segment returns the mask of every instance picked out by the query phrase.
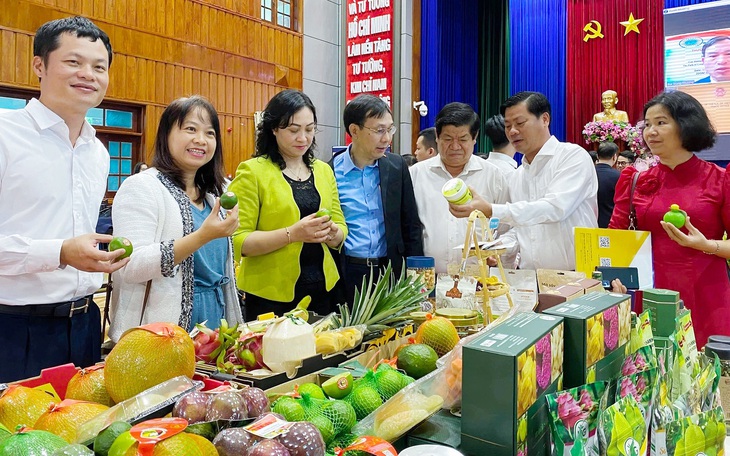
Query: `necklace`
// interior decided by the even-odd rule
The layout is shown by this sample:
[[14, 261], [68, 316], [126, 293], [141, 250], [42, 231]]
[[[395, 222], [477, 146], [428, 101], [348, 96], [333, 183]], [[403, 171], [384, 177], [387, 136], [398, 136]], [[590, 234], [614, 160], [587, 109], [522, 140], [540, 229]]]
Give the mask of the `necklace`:
[[298, 171], [295, 171], [289, 167], [285, 168], [284, 173], [288, 175], [293, 179], [297, 179], [295, 180], [302, 182], [303, 178], [300, 173], [303, 169], [305, 178], [307, 175], [308, 169], [306, 166], [302, 169], [301, 167]]

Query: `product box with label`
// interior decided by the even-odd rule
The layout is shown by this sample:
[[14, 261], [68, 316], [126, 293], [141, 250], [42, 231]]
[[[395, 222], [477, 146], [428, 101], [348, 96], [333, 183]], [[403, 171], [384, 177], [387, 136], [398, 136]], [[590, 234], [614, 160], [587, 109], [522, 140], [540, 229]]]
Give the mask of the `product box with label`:
[[616, 293], [594, 292], [572, 300], [547, 310], [546, 314], [565, 317], [565, 342], [564, 385], [566, 389], [575, 387], [600, 380], [608, 380], [619, 376], [625, 353], [624, 346], [629, 341], [631, 320], [630, 307], [630, 296]]
[[677, 291], [662, 289], [654, 289], [652, 288], [643, 290], [643, 297], [642, 304], [644, 310], [651, 309], [651, 317], [652, 329], [654, 336], [667, 337], [671, 335], [675, 329], [675, 320], [680, 309], [680, 297]]
[[573, 285], [562, 285], [558, 287], [538, 294], [538, 304], [536, 311], [540, 313], [557, 305], [584, 295], [584, 290], [582, 287]]
[[601, 281], [591, 278], [585, 278], [583, 279], [579, 279], [575, 281], [568, 283], [568, 285], [577, 286], [581, 287], [585, 295], [592, 292], [606, 292]]
[[560, 389], [563, 369], [563, 346], [563, 319], [549, 315], [527, 312], [516, 314], [499, 325], [484, 332], [463, 347], [461, 444], [460, 451], [470, 455], [550, 455], [550, 444], [549, 412], [544, 396]]

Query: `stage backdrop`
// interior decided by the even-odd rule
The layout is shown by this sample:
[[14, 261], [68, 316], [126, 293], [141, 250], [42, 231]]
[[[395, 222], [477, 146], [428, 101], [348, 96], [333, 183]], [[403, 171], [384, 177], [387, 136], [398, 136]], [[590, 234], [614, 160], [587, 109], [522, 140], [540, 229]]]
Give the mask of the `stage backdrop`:
[[617, 108], [627, 112], [631, 123], [636, 123], [641, 117], [643, 105], [651, 98], [663, 90], [663, 19], [661, 2], [639, 2], [628, 0], [568, 0], [566, 103], [567, 141], [585, 145], [581, 134], [584, 124], [592, 120], [593, 114], [602, 111], [601, 93], [608, 89], [616, 90], [619, 100]]

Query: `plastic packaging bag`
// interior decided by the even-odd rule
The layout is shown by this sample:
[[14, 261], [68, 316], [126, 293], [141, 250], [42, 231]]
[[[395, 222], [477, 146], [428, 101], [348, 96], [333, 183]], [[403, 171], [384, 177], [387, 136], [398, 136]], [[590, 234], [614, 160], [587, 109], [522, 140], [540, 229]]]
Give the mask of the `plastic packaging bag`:
[[550, 425], [552, 433], [556, 456], [586, 456], [598, 454], [598, 438], [597, 431], [599, 406], [601, 399], [607, 388], [607, 382], [601, 381], [547, 395], [546, 399], [551, 418]]
[[331, 330], [315, 333], [316, 341], [316, 350], [318, 354], [326, 355], [352, 349], [360, 345], [367, 327], [366, 325], [358, 325]]

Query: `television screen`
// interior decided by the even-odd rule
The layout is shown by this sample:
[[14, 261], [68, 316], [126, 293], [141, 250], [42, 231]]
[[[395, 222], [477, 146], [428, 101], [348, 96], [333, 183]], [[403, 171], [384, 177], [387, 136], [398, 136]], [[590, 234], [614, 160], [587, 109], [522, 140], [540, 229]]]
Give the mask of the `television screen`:
[[[664, 10], [665, 54], [665, 85], [667, 89], [687, 92], [699, 100], [705, 108], [718, 133], [730, 133], [730, 0], [716, 1]], [[730, 137], [723, 134], [718, 143], [724, 143], [723, 150], [716, 146], [705, 159], [716, 160], [730, 160], [730, 154], [727, 150], [730, 143]]]

